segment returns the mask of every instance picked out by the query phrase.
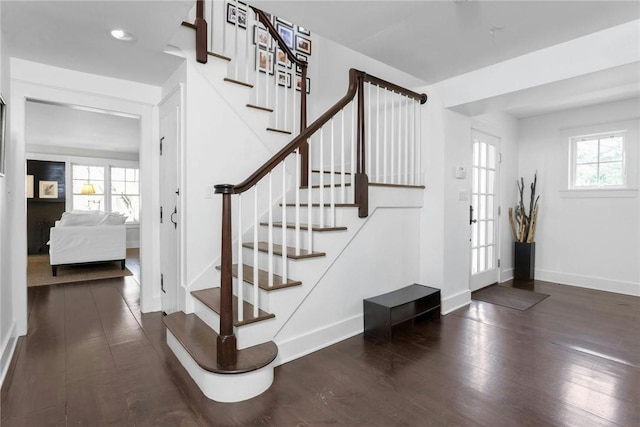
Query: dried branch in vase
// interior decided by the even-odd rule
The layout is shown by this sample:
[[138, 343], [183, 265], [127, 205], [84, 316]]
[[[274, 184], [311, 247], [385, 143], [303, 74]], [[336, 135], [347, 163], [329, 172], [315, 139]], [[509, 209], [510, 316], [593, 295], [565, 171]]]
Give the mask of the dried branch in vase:
[[533, 181], [530, 185], [530, 193], [529, 208], [528, 213], [525, 207], [524, 200], [524, 192], [525, 186], [522, 176], [517, 183], [519, 194], [519, 202], [515, 209], [509, 207], [509, 221], [513, 237], [516, 242], [534, 242], [539, 206], [539, 196], [536, 196], [537, 176], [537, 172], [535, 172]]

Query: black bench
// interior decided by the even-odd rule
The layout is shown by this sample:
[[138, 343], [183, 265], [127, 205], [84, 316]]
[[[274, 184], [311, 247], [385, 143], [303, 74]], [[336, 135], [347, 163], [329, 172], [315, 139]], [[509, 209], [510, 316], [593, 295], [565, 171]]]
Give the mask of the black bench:
[[410, 321], [413, 323], [417, 317], [434, 312], [440, 308], [440, 290], [418, 284], [414, 284], [404, 288], [364, 300], [364, 336], [379, 338], [388, 341], [392, 340], [392, 327], [399, 324]]

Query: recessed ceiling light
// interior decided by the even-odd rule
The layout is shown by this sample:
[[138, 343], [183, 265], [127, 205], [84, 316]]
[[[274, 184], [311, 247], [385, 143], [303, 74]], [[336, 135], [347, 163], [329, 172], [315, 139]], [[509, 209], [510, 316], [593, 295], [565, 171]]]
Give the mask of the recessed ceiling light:
[[122, 29], [114, 29], [110, 31], [111, 36], [116, 39], [122, 41], [131, 42], [135, 40], [135, 36], [133, 34], [126, 31]]

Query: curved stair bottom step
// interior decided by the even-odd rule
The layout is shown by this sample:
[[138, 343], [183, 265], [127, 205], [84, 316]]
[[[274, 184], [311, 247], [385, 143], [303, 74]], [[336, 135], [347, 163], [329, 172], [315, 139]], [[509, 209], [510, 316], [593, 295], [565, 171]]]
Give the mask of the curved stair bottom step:
[[206, 397], [215, 401], [225, 403], [238, 402], [250, 399], [269, 389], [274, 379], [274, 361], [259, 369], [239, 374], [223, 374], [215, 373], [202, 369], [187, 352], [170, 330], [166, 329], [168, 345], [194, 381]]

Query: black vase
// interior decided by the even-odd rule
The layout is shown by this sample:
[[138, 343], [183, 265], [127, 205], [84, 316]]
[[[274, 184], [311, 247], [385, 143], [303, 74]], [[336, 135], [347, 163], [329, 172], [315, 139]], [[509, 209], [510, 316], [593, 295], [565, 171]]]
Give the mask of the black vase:
[[531, 282], [534, 280], [535, 261], [535, 242], [530, 243], [524, 242], [515, 242], [514, 265], [514, 280], [518, 281]]

